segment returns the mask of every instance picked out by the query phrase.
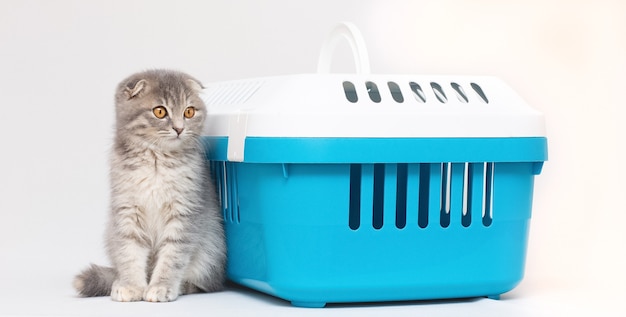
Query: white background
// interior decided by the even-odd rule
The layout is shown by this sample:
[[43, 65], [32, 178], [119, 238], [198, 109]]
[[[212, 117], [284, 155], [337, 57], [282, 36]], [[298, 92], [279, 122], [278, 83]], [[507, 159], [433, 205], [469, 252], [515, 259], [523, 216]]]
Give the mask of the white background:
[[[600, 316], [625, 316], [626, 224], [624, 154], [626, 82], [626, 5], [621, 1], [341, 1], [335, 0], [299, 1], [24, 1], [0, 0], [0, 315], [293, 315], [406, 315], [553, 316], [579, 312]], [[314, 72], [320, 47], [335, 22], [346, 20], [354, 22], [364, 34], [374, 73], [495, 75], [507, 81], [527, 102], [547, 116], [550, 159], [537, 179], [525, 281], [500, 301], [483, 299], [367, 305], [338, 305], [322, 310], [291, 309], [285, 302], [236, 288], [223, 293], [186, 296], [171, 304], [153, 305], [146, 303], [120, 304], [105, 298], [77, 299], [70, 286], [72, 276], [90, 262], [105, 263], [102, 237], [108, 202], [107, 155], [111, 142], [113, 123], [112, 97], [115, 85], [128, 74], [149, 68], [167, 67], [186, 71], [206, 82], [261, 76]], [[346, 46], [338, 52], [334, 71], [353, 71]]]

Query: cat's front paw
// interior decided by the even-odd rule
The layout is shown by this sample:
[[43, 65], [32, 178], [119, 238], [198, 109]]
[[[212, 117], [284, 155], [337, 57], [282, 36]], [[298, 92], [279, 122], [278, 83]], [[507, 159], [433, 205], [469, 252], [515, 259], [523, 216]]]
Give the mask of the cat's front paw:
[[179, 294], [179, 293], [177, 288], [168, 287], [167, 285], [159, 284], [155, 284], [157, 285], [152, 285], [147, 288], [143, 296], [143, 300], [150, 302], [167, 302], [176, 300]]
[[123, 302], [127, 302], [138, 301], [142, 300], [142, 296], [145, 290], [141, 287], [130, 285], [122, 285], [115, 282], [112, 287], [111, 297], [113, 301]]

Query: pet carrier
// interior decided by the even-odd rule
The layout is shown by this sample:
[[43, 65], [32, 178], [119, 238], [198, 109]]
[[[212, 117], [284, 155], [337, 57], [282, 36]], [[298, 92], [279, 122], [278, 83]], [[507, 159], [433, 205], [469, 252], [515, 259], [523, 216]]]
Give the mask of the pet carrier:
[[[330, 302], [358, 302], [453, 298], [483, 296], [496, 297], [514, 288], [523, 277], [534, 177], [539, 174], [548, 154], [542, 115], [529, 107], [512, 89], [496, 78], [475, 76], [369, 75], [367, 56], [360, 33], [350, 24], [340, 24], [323, 48], [317, 73], [222, 82], [209, 85], [203, 97], [210, 111], [203, 138], [221, 199], [228, 245], [228, 277], [236, 283], [291, 301], [294, 306], [321, 307]], [[336, 41], [343, 37], [351, 43], [357, 64], [358, 74], [328, 74], [330, 56]]]

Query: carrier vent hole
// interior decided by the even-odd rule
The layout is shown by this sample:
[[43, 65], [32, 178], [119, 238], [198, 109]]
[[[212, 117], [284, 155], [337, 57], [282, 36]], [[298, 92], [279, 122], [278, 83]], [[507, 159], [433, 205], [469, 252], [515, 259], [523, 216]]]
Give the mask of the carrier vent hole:
[[430, 185], [430, 164], [426, 163], [421, 163], [419, 170], [419, 181], [418, 204], [418, 226], [421, 228], [425, 228], [428, 226], [429, 218], [429, 207]]
[[362, 168], [361, 164], [351, 164], [350, 169], [350, 186], [349, 209], [349, 226], [352, 230], [356, 230], [360, 228], [361, 206], [361, 190]]
[[348, 81], [344, 81], [343, 84], [344, 92], [347, 100], [351, 102], [352, 103], [356, 103], [358, 100], [358, 98], [355, 87], [353, 83]]
[[399, 86], [397, 83], [393, 82], [389, 81], [391, 82], [388, 82], [388, 86], [390, 90], [393, 100], [399, 103], [403, 103], [404, 102], [404, 98], [401, 91]]
[[370, 98], [373, 102], [377, 103], [381, 102], [381, 98], [380, 93], [376, 84], [370, 81], [369, 81], [367, 82], [366, 83], [366, 88]]
[[416, 100], [421, 103], [425, 103], [426, 101], [425, 95], [420, 85], [414, 82], [410, 82], [409, 85], [412, 92]]
[[239, 200], [238, 195], [237, 180], [236, 182], [237, 176], [237, 171], [236, 166], [232, 164], [227, 164], [227, 174], [230, 179], [227, 183], [229, 187], [230, 196], [229, 194], [230, 206], [231, 214], [233, 222], [238, 223], [241, 221], [240, 216]]
[[438, 83], [432, 82], [430, 84], [436, 97], [441, 103], [445, 103], [447, 102], [447, 98], [444, 92], [442, 87]]
[[477, 93], [483, 103], [489, 103], [489, 101], [487, 97], [482, 89], [479, 85], [475, 83], [471, 83], [471, 86], [473, 90]]
[[463, 184], [463, 198], [462, 213], [461, 222], [464, 227], [469, 227], [471, 224], [472, 204], [473, 186], [473, 179], [474, 163], [465, 163], [464, 167]]
[[406, 226], [407, 208], [407, 193], [408, 171], [408, 164], [404, 163], [397, 164], [397, 175], [396, 198], [396, 226], [398, 229], [402, 229]]
[[451, 191], [452, 169], [451, 171], [452, 163], [442, 163], [441, 166], [441, 196], [440, 207], [440, 224], [443, 228], [447, 228], [450, 224], [450, 213], [451, 195]]
[[222, 198], [222, 207], [224, 211], [224, 215], [225, 219], [230, 220], [232, 223], [232, 216], [229, 198], [229, 193], [230, 191], [228, 187], [229, 185], [229, 180], [227, 176], [226, 167], [226, 162], [223, 162], [223, 168], [221, 176], [222, 182], [221, 191], [223, 195]]
[[468, 101], [468, 99], [462, 87], [458, 84], [453, 82], [451, 85], [454, 90], [459, 101], [463, 103], [467, 103]]
[[379, 163], [374, 164], [374, 177], [373, 200], [373, 215], [372, 224], [375, 229], [381, 229], [383, 226], [384, 206], [385, 186], [385, 164]]
[[494, 167], [494, 163], [484, 163], [485, 172], [484, 173], [484, 178], [483, 182], [484, 186], [482, 218], [483, 225], [488, 227], [492, 224], [493, 218], [493, 199]]

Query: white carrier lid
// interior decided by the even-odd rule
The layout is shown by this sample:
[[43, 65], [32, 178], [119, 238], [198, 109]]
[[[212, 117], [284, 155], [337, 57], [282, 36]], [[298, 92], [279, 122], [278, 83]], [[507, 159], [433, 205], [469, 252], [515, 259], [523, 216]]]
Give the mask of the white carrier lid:
[[333, 34], [329, 43], [333, 43], [342, 36], [351, 42], [360, 74], [328, 74], [328, 57], [332, 51], [327, 44], [322, 51], [318, 73], [250, 79], [212, 83], [204, 90], [203, 98], [209, 110], [204, 135], [211, 137], [229, 137], [229, 151], [243, 153], [246, 137], [353, 138], [458, 138], [545, 137], [545, 124], [542, 114], [528, 106], [509, 86], [497, 78], [484, 76], [398, 75], [379, 75], [367, 74], [370, 65], [362, 60], [368, 58], [357, 29], [349, 24], [342, 24]]
[[206, 88], [203, 98], [209, 110], [205, 132], [206, 136], [220, 136], [241, 135], [261, 137], [537, 137], [546, 136], [543, 115], [531, 108], [505, 83], [495, 77], [453, 76], [322, 74], [304, 74], [226, 82], [211, 84]]

